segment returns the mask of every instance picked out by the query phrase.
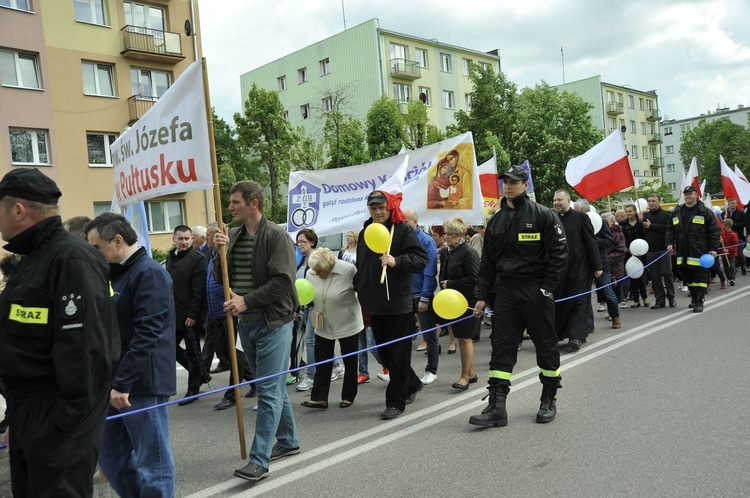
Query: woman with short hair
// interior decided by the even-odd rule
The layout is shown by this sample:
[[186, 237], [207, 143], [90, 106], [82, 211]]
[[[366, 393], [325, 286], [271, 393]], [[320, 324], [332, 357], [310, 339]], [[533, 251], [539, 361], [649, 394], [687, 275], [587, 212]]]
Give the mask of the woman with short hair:
[[[318, 363], [333, 359], [335, 342], [339, 342], [342, 355], [357, 352], [359, 333], [364, 329], [361, 308], [354, 289], [353, 280], [356, 270], [355, 266], [338, 259], [328, 248], [321, 248], [314, 251], [309, 257], [310, 270], [305, 278], [312, 283], [315, 290], [314, 305], [310, 312], [310, 320], [315, 330], [315, 358]], [[333, 362], [328, 361], [316, 367], [310, 401], [302, 401], [302, 406], [313, 408], [327, 408]], [[352, 354], [343, 359], [345, 368], [340, 407], [345, 408], [351, 406], [357, 394], [357, 355]]]

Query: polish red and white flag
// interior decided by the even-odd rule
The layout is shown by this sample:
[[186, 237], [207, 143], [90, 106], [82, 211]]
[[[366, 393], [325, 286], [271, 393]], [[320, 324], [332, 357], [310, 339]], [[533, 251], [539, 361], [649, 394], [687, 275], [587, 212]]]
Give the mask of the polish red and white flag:
[[579, 194], [588, 200], [593, 201], [635, 185], [634, 179], [620, 130], [616, 129], [613, 133], [582, 155], [569, 160], [565, 172], [566, 180]]
[[748, 183], [748, 179], [747, 178], [742, 172], [736, 164], [735, 163], [734, 170], [735, 174], [743, 181], [747, 183]]
[[703, 196], [703, 192], [697, 166], [697, 160], [694, 156], [691, 161], [690, 167], [687, 173], [687, 177], [689, 184], [696, 188], [698, 197], [700, 198]]
[[725, 199], [733, 198], [737, 198], [737, 205], [739, 209], [743, 209], [746, 204], [750, 203], [750, 183], [740, 177], [730, 169], [721, 155], [720, 156], [721, 174], [722, 186]]
[[497, 200], [500, 196], [496, 159], [494, 155], [492, 158], [477, 167], [482, 195], [483, 197]]

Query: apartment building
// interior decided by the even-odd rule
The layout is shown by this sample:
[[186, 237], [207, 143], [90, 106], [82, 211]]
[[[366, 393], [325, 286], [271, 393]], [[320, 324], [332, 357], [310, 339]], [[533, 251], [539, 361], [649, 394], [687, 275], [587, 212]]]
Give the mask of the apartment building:
[[[680, 143], [682, 135], [697, 126], [701, 120], [705, 120], [709, 123], [720, 119], [727, 119], [736, 124], [747, 127], [750, 122], [750, 109], [742, 105], [738, 105], [736, 109], [718, 105], [714, 111], [709, 110], [696, 116], [682, 119], [669, 119], [666, 115], [660, 124], [664, 139], [664, 159], [665, 165], [663, 181], [669, 185], [675, 197], [679, 197], [679, 189], [682, 181], [682, 177], [689, 166], [689, 162], [684, 164], [680, 158]], [[744, 169], [745, 164], [739, 166]], [[730, 168], [735, 167], [731, 163]]]
[[592, 123], [606, 135], [618, 128], [621, 130], [629, 156], [630, 163], [637, 186], [645, 180], [657, 180], [662, 181], [663, 157], [661, 152], [662, 136], [660, 132], [660, 114], [656, 90], [644, 91], [636, 90], [627, 86], [616, 85], [602, 81], [600, 75], [592, 77], [555, 86], [559, 90], [577, 94], [592, 105], [591, 116]]
[[[137, 121], [201, 53], [198, 26], [197, 0], [155, 0], [147, 2], [122, 0], [0, 0], [0, 173], [4, 174], [16, 167], [36, 167], [57, 182], [63, 194], [60, 203], [62, 219], [78, 215], [94, 216], [109, 210], [113, 195], [114, 175], [109, 146], [123, 130]], [[214, 219], [212, 193], [199, 191], [152, 199], [146, 203], [151, 242], [154, 247], [167, 248], [171, 243], [171, 231], [177, 224], [204, 225]]]
[[260, 88], [277, 91], [284, 106], [286, 119], [294, 126], [303, 126], [310, 135], [321, 136], [325, 113], [333, 109], [335, 96], [343, 89], [348, 97], [341, 112], [354, 116], [364, 122], [372, 103], [383, 95], [389, 95], [398, 102], [402, 113], [407, 114], [407, 101], [422, 99], [427, 106], [430, 123], [441, 129], [454, 122], [454, 113], [461, 109], [470, 110], [472, 85], [468, 77], [472, 63], [492, 67], [494, 71], [500, 71], [500, 58], [497, 51], [483, 52], [444, 43], [437, 39], [428, 39], [381, 29], [377, 19], [372, 19], [241, 75], [240, 80], [243, 103], [254, 82]]

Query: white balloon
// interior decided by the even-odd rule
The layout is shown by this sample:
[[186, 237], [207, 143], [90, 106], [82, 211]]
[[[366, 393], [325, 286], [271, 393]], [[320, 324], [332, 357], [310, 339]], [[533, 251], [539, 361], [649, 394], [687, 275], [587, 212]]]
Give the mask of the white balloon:
[[629, 249], [631, 253], [635, 256], [641, 256], [645, 255], [648, 251], [649, 247], [648, 243], [643, 239], [636, 239], [631, 242]]
[[745, 257], [750, 258], [750, 244], [748, 245], [746, 245], [742, 252]]
[[640, 198], [638, 199], [637, 200], [637, 204], [640, 211], [644, 213], [649, 210], [648, 209], [648, 204], [646, 199]]
[[719, 216], [721, 216], [722, 212], [721, 208], [717, 206], [714, 206], [713, 209], [715, 213]]
[[590, 212], [586, 213], [589, 217], [593, 226], [594, 232], [595, 234], [599, 232], [601, 230], [603, 221], [601, 217], [598, 213], [594, 212]]
[[592, 205], [590, 205], [590, 207], [589, 211], [592, 212], [596, 213], [597, 211], [597, 209]]
[[628, 259], [625, 265], [626, 272], [629, 277], [633, 278], [637, 278], [641, 277], [644, 271], [644, 266], [642, 262], [636, 257], [632, 257]]

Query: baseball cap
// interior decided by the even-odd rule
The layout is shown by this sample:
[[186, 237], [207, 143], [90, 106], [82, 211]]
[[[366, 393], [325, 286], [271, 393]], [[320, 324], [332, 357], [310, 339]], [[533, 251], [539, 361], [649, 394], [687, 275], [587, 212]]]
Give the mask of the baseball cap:
[[386, 197], [381, 191], [377, 190], [372, 192], [368, 196], [367, 201], [367, 205], [376, 204], [384, 204], [388, 201]]
[[697, 190], [694, 186], [690, 185], [689, 185], [684, 188], [683, 193], [697, 192]]
[[499, 179], [503, 179], [507, 178], [513, 180], [528, 181], [528, 176], [526, 170], [520, 166], [513, 165], [499, 175]]
[[62, 194], [54, 181], [42, 173], [38, 169], [26, 168], [20, 168], [12, 170], [5, 175], [0, 182], [0, 198], [6, 196], [10, 196], [49, 205], [57, 205], [59, 198]]

